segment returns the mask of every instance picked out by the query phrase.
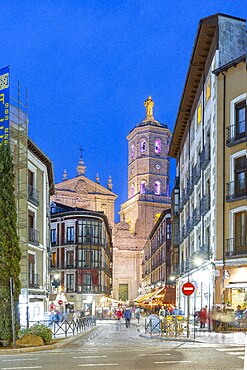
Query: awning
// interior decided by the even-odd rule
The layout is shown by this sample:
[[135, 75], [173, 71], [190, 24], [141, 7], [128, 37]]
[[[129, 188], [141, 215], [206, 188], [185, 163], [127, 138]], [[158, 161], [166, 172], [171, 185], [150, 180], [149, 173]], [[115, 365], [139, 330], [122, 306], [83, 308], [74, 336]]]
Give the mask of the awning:
[[148, 293], [139, 298], [134, 301], [137, 303], [141, 303], [149, 299], [151, 299], [151, 297], [156, 293], [154, 292], [150, 292], [152, 293]]
[[236, 282], [232, 283], [231, 282], [226, 286], [225, 287], [225, 288], [229, 288], [232, 289], [230, 288], [239, 289], [247, 289], [247, 282], [238, 282], [234, 283]]
[[164, 295], [165, 289], [167, 288], [164, 287], [162, 287], [160, 288], [154, 292], [154, 294], [152, 298], [158, 298], [159, 295]]
[[165, 290], [164, 298], [163, 299], [163, 303], [166, 304], [175, 304], [176, 300], [176, 288], [174, 287], [166, 287]]

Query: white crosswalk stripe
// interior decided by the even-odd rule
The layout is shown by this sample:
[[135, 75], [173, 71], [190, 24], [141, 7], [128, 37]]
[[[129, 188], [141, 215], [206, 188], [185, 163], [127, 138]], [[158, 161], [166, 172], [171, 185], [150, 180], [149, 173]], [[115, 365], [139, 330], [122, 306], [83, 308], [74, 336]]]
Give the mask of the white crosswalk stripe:
[[217, 351], [225, 352], [228, 355], [232, 356], [236, 356], [240, 359], [244, 360], [245, 358], [245, 346], [236, 346], [234, 347], [216, 348]]

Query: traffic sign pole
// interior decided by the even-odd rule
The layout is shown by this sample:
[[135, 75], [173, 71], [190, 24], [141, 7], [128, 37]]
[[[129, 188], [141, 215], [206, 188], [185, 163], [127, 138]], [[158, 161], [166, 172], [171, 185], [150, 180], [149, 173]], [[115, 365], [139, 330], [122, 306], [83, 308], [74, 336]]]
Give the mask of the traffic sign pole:
[[183, 294], [187, 296], [187, 338], [189, 338], [189, 331], [190, 313], [190, 295], [195, 291], [195, 287], [189, 280], [187, 283], [183, 284], [182, 289]]

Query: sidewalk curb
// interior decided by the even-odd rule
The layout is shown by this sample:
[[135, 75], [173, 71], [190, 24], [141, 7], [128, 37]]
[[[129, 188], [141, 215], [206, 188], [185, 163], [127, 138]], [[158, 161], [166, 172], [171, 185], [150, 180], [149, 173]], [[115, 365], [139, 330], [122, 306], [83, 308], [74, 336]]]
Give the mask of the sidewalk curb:
[[98, 327], [97, 325], [79, 334], [60, 340], [59, 342], [51, 345], [47, 345], [36, 347], [32, 347], [22, 348], [12, 349], [0, 350], [0, 356], [3, 355], [8, 355], [22, 353], [34, 352], [50, 350], [57, 349], [62, 347], [70, 343], [79, 338], [91, 333], [93, 331], [99, 328]]
[[165, 337], [159, 336], [155, 337], [150, 335], [142, 334], [140, 334], [140, 337], [147, 339], [158, 339], [166, 341], [181, 342], [198, 343], [205, 343], [201, 341], [200, 340], [185, 338], [181, 338]]

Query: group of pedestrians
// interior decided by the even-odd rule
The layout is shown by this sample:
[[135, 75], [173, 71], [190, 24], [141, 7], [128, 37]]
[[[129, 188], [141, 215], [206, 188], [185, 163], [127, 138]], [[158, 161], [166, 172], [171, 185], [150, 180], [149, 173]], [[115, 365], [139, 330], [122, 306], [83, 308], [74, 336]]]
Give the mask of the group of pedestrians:
[[141, 311], [139, 307], [135, 308], [128, 307], [128, 306], [124, 309], [123, 310], [122, 306], [119, 306], [116, 311], [117, 323], [117, 330], [119, 330], [121, 326], [121, 319], [124, 318], [125, 320], [125, 325], [127, 329], [130, 329], [130, 324], [132, 316], [132, 315], [136, 315], [135, 316], [139, 324], [139, 322], [141, 315]]

